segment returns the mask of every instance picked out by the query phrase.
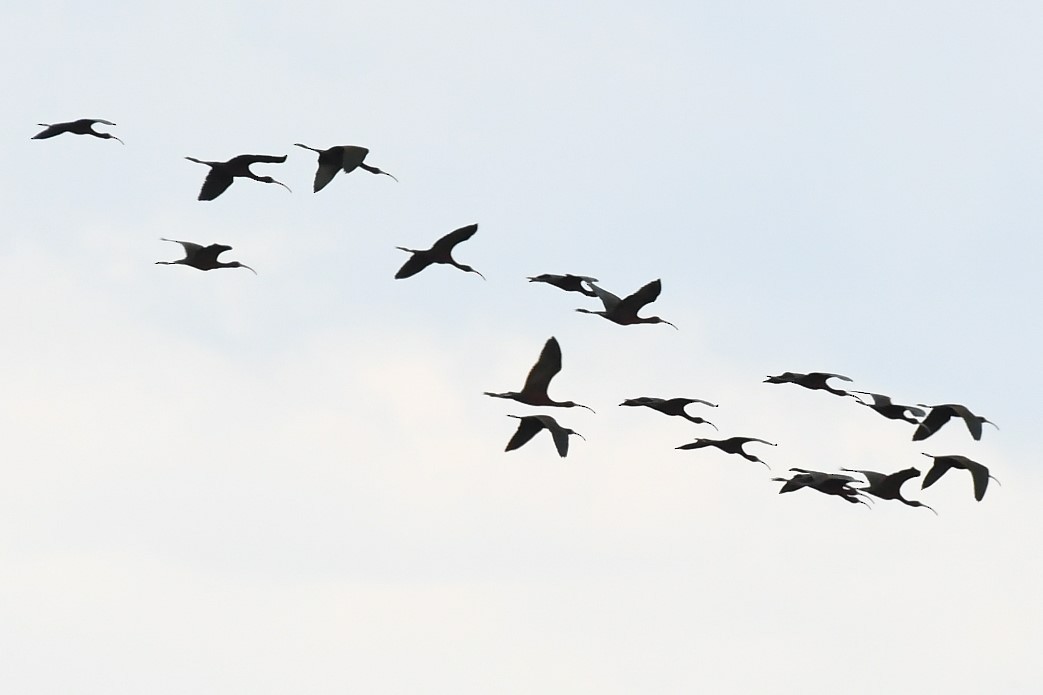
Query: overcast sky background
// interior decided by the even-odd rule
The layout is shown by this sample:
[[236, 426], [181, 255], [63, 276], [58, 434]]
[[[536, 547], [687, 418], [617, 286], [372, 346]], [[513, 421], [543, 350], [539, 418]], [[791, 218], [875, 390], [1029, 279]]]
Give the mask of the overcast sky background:
[[[864, 2], [445, 3], [183, 2], [161, 8], [106, 1], [5, 8], [0, 53], [7, 69], [2, 181], [0, 473], [0, 688], [19, 695], [238, 693], [730, 693], [1037, 692], [1043, 636], [1039, 431], [1043, 349], [1041, 251], [1043, 10], [1038, 3]], [[914, 480], [904, 490], [941, 514], [880, 500], [871, 510], [806, 490], [780, 496], [769, 478], [790, 468], [927, 469], [922, 452], [963, 454], [985, 463], [1002, 482], [976, 503], [968, 473], [954, 470], [922, 493]], [[915, 444], [911, 427], [825, 393], [760, 382], [785, 370], [838, 372], [904, 403], [960, 402], [999, 424], [976, 443], [959, 421]], [[572, 311], [592, 301], [524, 280], [540, 272], [590, 274], [621, 296], [662, 277], [663, 295], [647, 309], [679, 326], [620, 326]], [[731, 434], [778, 441], [778, 448], [750, 446], [773, 470], [715, 451], [673, 450], [712, 429], [618, 403], [639, 396], [695, 396], [721, 404], [700, 413]], [[517, 389], [549, 336], [561, 341], [565, 365], [550, 394], [597, 410], [537, 410], [480, 394]], [[195, 201], [207, 169], [182, 157], [223, 160], [242, 153], [289, 154], [286, 164], [254, 167], [294, 190], [240, 180], [214, 202]], [[293, 145], [358, 144], [401, 182], [357, 171], [312, 194], [315, 156]], [[455, 252], [489, 279], [438, 266], [396, 282], [404, 252], [475, 221], [479, 232]], [[158, 237], [225, 243], [259, 273], [153, 265], [182, 253]], [[561, 461], [545, 432], [517, 452], [503, 453], [520, 413], [548, 412], [584, 435]], [[77, 135], [33, 142], [39, 124], [84, 117], [111, 119], [121, 144]]]

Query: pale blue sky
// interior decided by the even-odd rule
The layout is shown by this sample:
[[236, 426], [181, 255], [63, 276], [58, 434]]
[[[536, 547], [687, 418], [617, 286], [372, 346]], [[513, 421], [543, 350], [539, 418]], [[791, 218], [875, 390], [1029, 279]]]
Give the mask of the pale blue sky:
[[[5, 11], [0, 56], [8, 66], [1, 196], [7, 242], [0, 253], [3, 389], [0, 413], [0, 684], [20, 695], [170, 693], [815, 693], [1034, 692], [1043, 645], [1039, 505], [1043, 484], [1034, 445], [1041, 393], [1040, 146], [1043, 10], [1033, 3], [804, 3], [339, 3], [182, 3], [162, 9], [116, 2], [48, 4]], [[673, 449], [713, 430], [616, 404], [639, 395], [700, 397], [722, 404], [704, 415], [728, 434], [762, 437], [780, 444], [761, 455], [773, 468], [926, 468], [920, 452], [964, 454], [987, 464], [1001, 481], [977, 504], [962, 470], [911, 496], [936, 507], [941, 516], [881, 501], [871, 511], [808, 492], [779, 496], [764, 467], [711, 451]], [[905, 403], [961, 402], [1000, 425], [975, 443], [957, 422], [923, 444], [909, 441], [911, 429], [830, 395], [760, 382], [784, 370], [839, 372]], [[484, 397], [482, 391], [517, 390], [549, 335], [560, 340], [565, 364], [550, 393], [597, 409], [552, 413], [584, 436], [562, 462], [544, 436], [508, 455], [502, 450], [527, 407]], [[679, 325], [622, 327], [572, 311], [591, 302], [524, 279], [539, 272], [591, 274], [619, 295], [662, 277], [663, 295], [647, 310]], [[219, 160], [243, 153], [289, 154], [285, 165], [256, 166], [294, 189], [240, 181], [210, 204], [194, 200], [207, 170], [182, 157]], [[456, 252], [489, 280], [438, 266], [404, 282], [391, 279], [407, 256], [394, 246], [423, 247], [454, 228], [477, 222], [480, 230]], [[291, 144], [369, 146], [370, 161], [401, 180], [352, 173], [311, 194], [315, 157]], [[180, 253], [158, 237], [225, 243], [260, 275], [153, 265]], [[104, 117], [127, 145], [72, 135], [32, 142], [38, 123]]]

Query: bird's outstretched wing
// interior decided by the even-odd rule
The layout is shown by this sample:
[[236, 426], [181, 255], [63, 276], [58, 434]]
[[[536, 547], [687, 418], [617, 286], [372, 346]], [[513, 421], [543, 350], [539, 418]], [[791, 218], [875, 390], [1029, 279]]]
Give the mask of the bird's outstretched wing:
[[431, 249], [432, 254], [438, 255], [451, 253], [452, 249], [461, 242], [471, 238], [476, 232], [478, 228], [478, 224], [472, 224], [455, 230], [444, 236], [434, 243]]
[[226, 251], [231, 250], [232, 247], [225, 245], [215, 243], [203, 248], [199, 249], [197, 253], [197, 258], [201, 263], [210, 264], [216, 263], [218, 255]]
[[537, 418], [524, 416], [507, 415], [510, 417], [518, 418], [520, 422], [517, 430], [506, 446], [505, 451], [511, 451], [519, 448], [532, 439], [545, 426]]
[[692, 442], [676, 447], [676, 449], [689, 450], [708, 447], [717, 445], [720, 441], [702, 438], [698, 438]]
[[247, 167], [255, 163], [283, 163], [288, 159], [286, 155], [277, 156], [267, 155], [243, 154], [228, 160], [227, 165], [234, 167], [242, 166]]
[[603, 289], [590, 280], [588, 283], [595, 294], [602, 302], [604, 306], [604, 311], [608, 312], [612, 312], [622, 301], [619, 297]]
[[433, 263], [428, 254], [422, 253], [414, 253], [403, 265], [395, 275], [395, 279], [403, 279], [415, 275]]
[[369, 152], [368, 148], [352, 145], [340, 146], [339, 159], [339, 166], [345, 173], [349, 173], [362, 164]]
[[740, 445], [751, 442], [757, 442], [766, 444], [772, 446], [776, 446], [776, 444], [769, 441], [757, 438], [747, 437], [731, 437], [730, 440], [739, 443]]
[[931, 457], [935, 460], [931, 468], [924, 477], [921, 486], [922, 490], [934, 484], [951, 466], [944, 456]]
[[335, 148], [321, 152], [318, 159], [318, 167], [315, 176], [313, 190], [316, 193], [323, 189], [336, 175], [341, 170], [342, 158], [342, 154]]
[[526, 378], [523, 388], [523, 392], [527, 393], [531, 391], [546, 392], [551, 380], [562, 369], [562, 356], [560, 346], [556, 338], [551, 337], [546, 342], [537, 361], [530, 370]]
[[230, 187], [233, 182], [233, 177], [226, 174], [215, 168], [212, 168], [206, 177], [199, 193], [198, 200], [203, 201], [213, 200]]
[[619, 311], [623, 313], [631, 313], [635, 315], [641, 308], [655, 300], [661, 292], [661, 281], [657, 279], [647, 284], [632, 294], [623, 299], [620, 303]]
[[[919, 441], [928, 438], [944, 425], [952, 416], [953, 412], [947, 407], [933, 407], [927, 415], [917, 427], [912, 437], [912, 441]], [[979, 427], [979, 437], [980, 435], [980, 425]]]
[[160, 240], [181, 244], [183, 247], [187, 257], [198, 253], [203, 250], [204, 247], [197, 243], [166, 238], [160, 238]]

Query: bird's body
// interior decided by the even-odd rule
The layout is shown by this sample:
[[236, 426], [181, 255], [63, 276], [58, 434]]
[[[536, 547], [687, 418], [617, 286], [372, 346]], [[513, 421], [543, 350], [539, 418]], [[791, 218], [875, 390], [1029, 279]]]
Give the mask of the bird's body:
[[159, 261], [155, 264], [180, 264], [190, 266], [205, 271], [220, 268], [245, 268], [256, 274], [256, 270], [237, 261], [225, 262], [218, 261], [217, 256], [233, 247], [227, 245], [213, 244], [205, 246], [191, 242], [161, 238], [161, 240], [182, 244], [185, 252], [185, 258], [174, 261]]
[[64, 133], [84, 135], [89, 135], [103, 139], [113, 139], [123, 143], [119, 138], [111, 134], [94, 131], [92, 125], [99, 123], [112, 126], [117, 124], [101, 119], [80, 119], [75, 121], [52, 124], [37, 124], [46, 128], [30, 139], [48, 139]]
[[465, 271], [477, 274], [484, 279], [481, 273], [470, 266], [458, 263], [452, 256], [453, 249], [458, 244], [469, 239], [477, 232], [478, 224], [472, 224], [453, 231], [436, 241], [431, 248], [424, 250], [418, 250], [401, 247], [395, 247], [413, 254], [398, 271], [395, 276], [396, 279], [403, 279], [415, 275], [429, 266], [438, 263], [451, 265]]
[[661, 280], [657, 279], [647, 284], [632, 294], [622, 299], [592, 283], [588, 282], [591, 288], [604, 305], [604, 310], [600, 311], [584, 309], [575, 309], [579, 312], [599, 315], [611, 321], [621, 325], [629, 325], [645, 323], [664, 323], [677, 329], [675, 325], [657, 316], [645, 317], [640, 317], [636, 314], [646, 305], [654, 301], [662, 291]]
[[924, 477], [921, 487], [923, 489], [933, 485], [944, 473], [953, 468], [967, 470], [972, 474], [975, 498], [978, 502], [982, 500], [988, 486], [989, 479], [1000, 481], [990, 474], [987, 467], [962, 455], [955, 455], [935, 456], [924, 453], [923, 455], [933, 458], [934, 462], [931, 468]]
[[237, 177], [248, 178], [265, 183], [273, 183], [281, 186], [290, 191], [288, 186], [268, 176], [259, 176], [253, 173], [249, 167], [256, 163], [282, 163], [286, 161], [286, 155], [278, 156], [245, 154], [234, 157], [224, 162], [205, 161], [190, 157], [185, 157], [187, 160], [209, 166], [210, 170], [199, 193], [198, 200], [203, 201], [213, 200], [229, 188]]
[[558, 402], [550, 399], [547, 392], [550, 381], [562, 368], [562, 358], [560, 346], [556, 338], [551, 337], [545, 344], [537, 361], [530, 370], [521, 391], [500, 393], [484, 392], [487, 396], [514, 400], [521, 403], [534, 406], [575, 407], [581, 407], [593, 411], [590, 407], [570, 401]]
[[916, 418], [925, 416], [925, 411], [918, 407], [896, 404], [886, 395], [854, 390], [849, 393], [867, 395], [873, 399], [873, 403], [867, 403], [859, 398], [858, 402], [874, 410], [886, 418], [896, 420], [902, 420], [914, 424], [920, 424]]
[[858, 489], [859, 491], [885, 500], [897, 500], [909, 506], [916, 507], [924, 507], [937, 514], [935, 510], [922, 502], [906, 499], [901, 493], [901, 486], [911, 478], [919, 477], [921, 473], [918, 469], [912, 467], [890, 474], [886, 474], [874, 471], [842, 468], [841, 470], [863, 474], [869, 486]]
[[568, 292], [577, 292], [592, 297], [598, 296], [593, 290], [584, 286], [584, 283], [591, 284], [599, 281], [595, 278], [568, 274], [563, 275], [549, 274], [542, 274], [537, 276], [527, 278], [529, 282], [539, 282], [546, 283]]
[[314, 181], [314, 192], [319, 192], [341, 171], [349, 173], [357, 168], [360, 168], [374, 174], [381, 174], [386, 175], [397, 181], [394, 176], [375, 167], [367, 165], [363, 162], [370, 151], [366, 148], [352, 145], [336, 146], [325, 149], [314, 148], [295, 142], [296, 146], [318, 153], [318, 167]]
[[696, 424], [708, 424], [717, 429], [712, 423], [700, 417], [690, 415], [685, 411], [685, 407], [690, 404], [697, 403], [717, 408], [717, 405], [701, 399], [681, 398], [666, 399], [653, 397], [640, 397], [625, 400], [619, 406], [644, 406], [670, 416], [682, 417]]
[[790, 478], [771, 478], [775, 481], [784, 483], [778, 494], [787, 493], [807, 487], [824, 494], [840, 497], [850, 503], [861, 503], [870, 506], [859, 490], [850, 485], [857, 479], [846, 475], [799, 468], [791, 468], [791, 470], [798, 473]]
[[817, 372], [805, 373], [785, 372], [779, 375], [767, 377], [763, 383], [781, 384], [786, 383], [793, 383], [812, 390], [824, 390], [835, 395], [857, 397], [846, 391], [834, 388], [828, 385], [827, 379], [834, 378], [850, 382], [850, 378], [838, 374]]
[[729, 454], [733, 454], [741, 456], [749, 461], [761, 463], [770, 469], [770, 466], [765, 462], [757, 457], [746, 452], [742, 448], [744, 444], [751, 442], [758, 442], [773, 446], [777, 445], [762, 439], [746, 437], [732, 437], [725, 439], [720, 439], [698, 438], [690, 443], [676, 447], [676, 449], [686, 450], [690, 450], [708, 447], [715, 447]]
[[981, 439], [983, 422], [998, 428], [995, 424], [983, 417], [975, 415], [965, 406], [958, 404], [945, 404], [929, 406], [921, 405], [931, 409], [927, 415], [919, 424], [912, 437], [913, 441], [918, 441], [928, 438], [939, 429], [954, 416], [962, 418], [975, 441]]
[[506, 446], [505, 451], [511, 451], [519, 448], [529, 441], [542, 429], [546, 429], [551, 433], [557, 451], [562, 458], [567, 456], [569, 444], [568, 438], [571, 433], [585, 439], [582, 435], [571, 429], [563, 427], [552, 416], [539, 414], [525, 416], [509, 415], [507, 416], [519, 419], [519, 427]]

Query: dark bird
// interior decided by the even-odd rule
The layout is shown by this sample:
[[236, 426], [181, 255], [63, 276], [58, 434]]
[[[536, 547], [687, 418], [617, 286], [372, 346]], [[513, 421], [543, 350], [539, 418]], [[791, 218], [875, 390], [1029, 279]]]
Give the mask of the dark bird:
[[835, 378], [850, 382], [850, 378], [838, 374], [815, 372], [805, 374], [790, 372], [786, 372], [776, 376], [769, 376], [763, 383], [781, 384], [786, 383], [793, 383], [814, 390], [824, 390], [839, 396], [850, 396], [856, 398], [853, 394], [846, 391], [830, 387], [827, 383], [828, 379]]
[[397, 272], [394, 278], [399, 279], [407, 278], [417, 274], [432, 264], [438, 263], [452, 265], [464, 271], [474, 273], [485, 279], [480, 272], [467, 265], [458, 263], [452, 256], [453, 249], [458, 244], [469, 239], [477, 232], [478, 224], [472, 224], [453, 231], [436, 241], [429, 250], [418, 250], [401, 247], [395, 247], [400, 250], [409, 252], [413, 254]]
[[349, 173], [357, 168], [360, 168], [374, 174], [381, 174], [386, 175], [397, 181], [394, 176], [375, 167], [364, 164], [365, 159], [369, 152], [367, 148], [353, 145], [335, 146], [324, 150], [311, 147], [295, 142], [295, 146], [313, 151], [318, 153], [318, 167], [314, 181], [314, 192], [318, 192], [323, 188], [341, 171]]
[[255, 270], [248, 266], [237, 261], [225, 262], [218, 261], [217, 257], [222, 253], [233, 248], [227, 245], [213, 244], [205, 247], [199, 244], [191, 242], [161, 238], [161, 240], [182, 244], [186, 254], [184, 258], [176, 261], [159, 261], [155, 264], [184, 264], [205, 271], [217, 268], [245, 268], [256, 274]]
[[599, 315], [617, 324], [624, 325], [647, 323], [651, 324], [664, 323], [677, 329], [675, 325], [657, 316], [645, 317], [637, 317], [637, 312], [657, 298], [661, 292], [661, 280], [658, 279], [647, 284], [632, 294], [623, 299], [603, 289], [592, 283], [588, 283], [604, 305], [604, 311], [597, 311], [585, 309], [575, 309], [579, 312]]
[[932, 435], [954, 416], [962, 418], [975, 441], [982, 439], [982, 424], [987, 423], [997, 428], [995, 424], [983, 417], [975, 415], [965, 406], [957, 404], [944, 404], [930, 406], [919, 404], [923, 407], [932, 409], [919, 424], [912, 437], [913, 441], [917, 441], [925, 439]]
[[745, 437], [733, 437], [722, 440], [718, 440], [705, 438], [698, 438], [693, 442], [680, 446], [675, 449], [690, 450], [713, 446], [729, 454], [737, 454], [751, 461], [761, 463], [770, 469], [770, 466], [759, 458], [748, 453], [743, 450], [743, 445], [750, 442], [759, 442], [773, 446], [777, 446], [776, 444], [760, 439]]
[[191, 157], [185, 157], [187, 160], [209, 166], [210, 170], [199, 193], [198, 200], [203, 201], [213, 200], [224, 192], [233, 182], [234, 178], [239, 177], [249, 178], [260, 182], [277, 184], [291, 191], [288, 186], [268, 176], [259, 176], [253, 173], [249, 168], [254, 163], [282, 163], [286, 161], [287, 156], [253, 155], [238, 155], [225, 162], [204, 161]]
[[536, 406], [581, 407], [593, 411], [591, 407], [570, 401], [559, 402], [551, 400], [547, 393], [548, 387], [551, 380], [562, 368], [562, 359], [561, 350], [556, 338], [551, 337], [545, 344], [537, 361], [530, 370], [521, 391], [500, 393], [484, 392], [487, 396], [514, 400], [529, 405]]
[[886, 500], [897, 500], [909, 506], [916, 507], [924, 507], [938, 515], [934, 509], [921, 502], [904, 498], [901, 493], [901, 486], [911, 478], [919, 477], [921, 473], [918, 469], [912, 467], [890, 474], [886, 474], [874, 471], [842, 468], [844, 471], [860, 473], [867, 479], [868, 487], [859, 488], [859, 491]]
[[597, 295], [593, 290], [585, 287], [583, 283], [591, 284], [599, 281], [595, 278], [568, 274], [563, 275], [549, 274], [542, 274], [537, 276], [527, 278], [529, 282], [540, 282], [552, 285], [567, 292], [578, 292], [591, 297], [596, 297]]
[[542, 429], [546, 429], [551, 432], [556, 449], [562, 458], [567, 456], [569, 444], [568, 435], [573, 434], [585, 439], [582, 435], [571, 429], [563, 427], [552, 417], [548, 415], [531, 415], [527, 416], [507, 415], [520, 420], [518, 428], [506, 446], [505, 451], [511, 451], [519, 448], [529, 441]]
[[644, 406], [670, 416], [679, 416], [697, 424], [709, 424], [717, 429], [714, 424], [700, 417], [690, 415], [685, 411], [685, 407], [690, 404], [697, 403], [713, 407], [718, 407], [717, 405], [701, 399], [681, 398], [666, 399], [653, 397], [641, 397], [624, 400], [619, 406]]
[[916, 418], [925, 416], [925, 411], [918, 407], [896, 404], [886, 395], [853, 390], [848, 393], [868, 395], [874, 400], [871, 404], [859, 399], [858, 402], [871, 408], [888, 419], [901, 420], [914, 424], [920, 424]]
[[90, 135], [103, 139], [114, 139], [124, 144], [122, 140], [111, 134], [98, 132], [93, 130], [92, 126], [97, 123], [113, 126], [117, 124], [101, 119], [80, 119], [76, 121], [52, 124], [37, 124], [41, 126], [45, 126], [45, 129], [30, 139], [46, 139], [51, 138], [63, 133], [69, 133], [83, 135]]
[[935, 482], [947, 471], [952, 468], [964, 469], [972, 474], [974, 488], [974, 496], [977, 501], [981, 501], [985, 494], [989, 479], [1000, 481], [990, 474], [987, 467], [962, 455], [935, 456], [925, 453], [923, 455], [933, 458], [934, 462], [932, 467], [925, 476], [920, 489], [927, 488]]
[[777, 477], [771, 480], [784, 483], [778, 494], [788, 493], [806, 487], [813, 489], [821, 493], [840, 497], [850, 503], [860, 503], [870, 507], [862, 493], [850, 485], [857, 480], [847, 475], [810, 470], [799, 468], [790, 468], [797, 474], [788, 479]]

